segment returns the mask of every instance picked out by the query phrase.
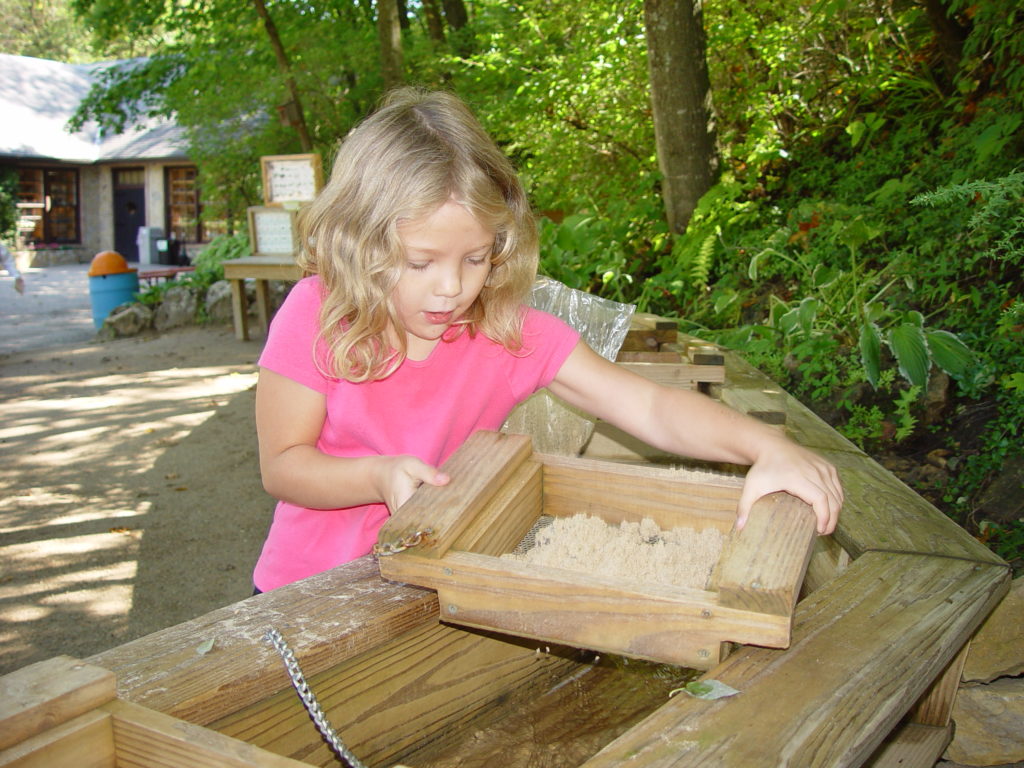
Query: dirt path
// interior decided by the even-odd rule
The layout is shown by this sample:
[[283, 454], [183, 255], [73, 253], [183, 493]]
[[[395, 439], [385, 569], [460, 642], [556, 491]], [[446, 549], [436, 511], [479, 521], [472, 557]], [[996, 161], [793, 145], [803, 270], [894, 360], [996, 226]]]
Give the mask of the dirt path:
[[0, 674], [57, 654], [83, 657], [241, 599], [251, 594], [250, 573], [269, 521], [273, 503], [260, 486], [252, 409], [259, 342], [236, 342], [229, 327], [183, 329], [154, 337], [100, 343], [93, 341], [0, 355]]

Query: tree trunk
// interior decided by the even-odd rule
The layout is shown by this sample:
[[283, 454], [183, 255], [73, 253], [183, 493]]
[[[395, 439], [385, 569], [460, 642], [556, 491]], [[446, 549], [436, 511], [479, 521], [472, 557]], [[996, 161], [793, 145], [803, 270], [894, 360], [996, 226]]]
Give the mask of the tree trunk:
[[443, 7], [446, 21], [451, 28], [455, 30], [464, 28], [468, 22], [468, 14], [463, 0], [442, 0]]
[[296, 128], [303, 152], [313, 152], [313, 145], [306, 123], [298, 87], [291, 69], [290, 63], [273, 20], [270, 16], [263, 0], [253, 0], [253, 4], [263, 23], [280, 70], [285, 77], [285, 81], [291, 100], [290, 104], [284, 106], [283, 114], [287, 116], [288, 123]]
[[463, 0], [441, 0], [445, 19], [450, 31], [449, 40], [453, 49], [459, 56], [466, 57], [472, 55], [474, 44], [472, 32], [468, 25], [468, 13]]
[[645, 0], [644, 5], [648, 52], [649, 77], [658, 161], [663, 177], [662, 193], [669, 225], [673, 233], [683, 233], [701, 196], [714, 185], [718, 165], [709, 76], [706, 60], [701, 0]]
[[924, 6], [927, 17], [935, 35], [936, 45], [941, 58], [947, 93], [951, 93], [954, 81], [958, 73], [963, 50], [963, 46], [970, 31], [964, 27], [954, 18], [950, 17], [945, 3], [940, 0], [924, 0]]
[[403, 65], [402, 42], [398, 0], [377, 0], [377, 22], [381, 61], [382, 73], [385, 88], [389, 89], [400, 85], [404, 82], [403, 73]]
[[437, 0], [423, 0], [423, 6], [429, 38], [436, 43], [445, 43], [445, 37], [441, 12]]

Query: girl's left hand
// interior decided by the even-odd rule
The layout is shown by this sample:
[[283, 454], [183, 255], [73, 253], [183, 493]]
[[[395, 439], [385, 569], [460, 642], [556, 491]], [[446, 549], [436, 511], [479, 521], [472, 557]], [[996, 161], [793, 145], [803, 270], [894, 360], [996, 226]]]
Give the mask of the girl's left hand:
[[835, 529], [844, 498], [843, 490], [835, 467], [820, 456], [784, 438], [768, 445], [748, 471], [738, 506], [736, 527], [739, 531], [746, 523], [753, 504], [762, 496], [779, 491], [784, 491], [800, 499], [812, 507], [817, 520], [816, 528], [819, 535], [831, 534]]

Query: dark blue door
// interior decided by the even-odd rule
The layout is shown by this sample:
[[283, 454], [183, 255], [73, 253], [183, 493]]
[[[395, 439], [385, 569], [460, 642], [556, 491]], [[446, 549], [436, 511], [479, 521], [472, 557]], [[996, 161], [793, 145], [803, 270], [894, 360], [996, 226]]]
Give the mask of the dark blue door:
[[113, 206], [114, 210], [114, 249], [128, 261], [139, 262], [139, 252], [137, 240], [139, 227], [144, 226], [146, 218], [145, 213], [145, 193], [142, 170], [133, 169], [115, 169], [114, 174]]

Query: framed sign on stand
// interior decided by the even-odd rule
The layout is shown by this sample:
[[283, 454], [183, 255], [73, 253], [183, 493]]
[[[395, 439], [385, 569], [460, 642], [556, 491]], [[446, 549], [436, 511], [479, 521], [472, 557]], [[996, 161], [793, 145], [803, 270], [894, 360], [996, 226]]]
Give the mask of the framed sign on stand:
[[297, 207], [300, 203], [312, 201], [323, 186], [323, 175], [320, 155], [315, 153], [308, 154], [261, 156], [261, 170], [263, 187], [264, 205], [271, 206]]

